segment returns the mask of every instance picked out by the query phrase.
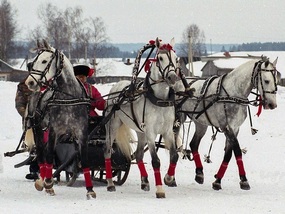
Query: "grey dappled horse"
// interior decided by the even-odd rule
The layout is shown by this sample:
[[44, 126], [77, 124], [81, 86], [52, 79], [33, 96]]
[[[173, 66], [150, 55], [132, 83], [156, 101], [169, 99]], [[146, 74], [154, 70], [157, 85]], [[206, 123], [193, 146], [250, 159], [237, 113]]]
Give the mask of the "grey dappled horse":
[[169, 97], [174, 95], [171, 89], [178, 78], [176, 73], [177, 69], [177, 57], [172, 48], [174, 45], [174, 39], [172, 39], [170, 44], [163, 44], [157, 39], [154, 44], [158, 50], [154, 59], [150, 59], [151, 65], [142, 87], [135, 89], [133, 98], [129, 99], [126, 94], [131, 84], [131, 81], [120, 81], [111, 88], [108, 100], [108, 105], [106, 109], [106, 115], [119, 102], [116, 94], [119, 92], [122, 96], [126, 96], [124, 102], [120, 105], [106, 125], [106, 145], [105, 158], [107, 186], [107, 191], [115, 191], [115, 187], [112, 180], [111, 169], [111, 164], [110, 160], [112, 144], [115, 139], [119, 147], [126, 154], [130, 155], [130, 145], [129, 128], [136, 131], [138, 139], [138, 143], [136, 153], [136, 159], [141, 175], [141, 188], [147, 192], [149, 189], [148, 175], [143, 162], [144, 150], [145, 145], [147, 144], [151, 155], [153, 168], [155, 177], [155, 184], [157, 189], [156, 193], [156, 197], [161, 198], [165, 198], [165, 191], [163, 190], [160, 172], [160, 161], [155, 148], [155, 142], [157, 135], [161, 134], [170, 153], [170, 163], [168, 172], [165, 178], [165, 182], [170, 185], [175, 182], [174, 175], [178, 155], [176, 150], [175, 137], [173, 131], [173, 126], [175, 117], [174, 100], [169, 101]]
[[[224, 157], [221, 165], [215, 177], [216, 179], [213, 183], [213, 189], [217, 190], [221, 189], [221, 181], [227, 168], [229, 162], [232, 156], [232, 150], [236, 158], [240, 179], [240, 185], [241, 189], [248, 190], [250, 187], [247, 180], [242, 158], [242, 154], [237, 137], [239, 131], [239, 127], [243, 124], [247, 116], [247, 107], [250, 103], [248, 97], [255, 87], [260, 94], [258, 102], [262, 105], [264, 109], [273, 109], [277, 107], [276, 99], [277, 85], [277, 74], [276, 68], [277, 58], [272, 64], [265, 56], [260, 60], [252, 60], [243, 64], [227, 74], [219, 77], [215, 76], [207, 79], [194, 81], [189, 83], [191, 88], [195, 90], [193, 98], [184, 97], [180, 102], [178, 111], [184, 113], [194, 121], [196, 130], [190, 144], [191, 149], [196, 167], [196, 175], [195, 180], [201, 184], [204, 182], [203, 168], [198, 151], [199, 145], [202, 138], [205, 134], [208, 126], [213, 126], [222, 131], [226, 138], [226, 144]], [[181, 82], [176, 87], [176, 91], [179, 87], [183, 88]]]
[[[38, 42], [36, 50], [38, 51], [37, 55], [32, 63], [31, 70], [27, 79], [26, 83], [30, 90], [35, 91], [42, 91], [49, 90], [53, 93], [47, 104], [48, 109], [49, 125], [48, 124], [49, 133], [47, 145], [43, 147], [42, 136], [35, 140], [37, 149], [37, 156], [40, 168], [40, 178], [34, 183], [37, 190], [41, 191], [45, 188], [49, 194], [54, 195], [52, 174], [53, 166], [55, 145], [63, 140], [70, 141], [76, 141], [78, 149], [81, 155], [81, 163], [86, 184], [87, 193], [87, 197], [96, 197], [91, 180], [90, 171], [88, 167], [87, 154], [88, 122], [88, 107], [90, 103], [85, 90], [81, 83], [77, 80], [74, 74], [72, 65], [65, 55], [58, 50], [52, 47], [43, 39], [43, 43]], [[42, 149], [46, 146], [46, 150]]]

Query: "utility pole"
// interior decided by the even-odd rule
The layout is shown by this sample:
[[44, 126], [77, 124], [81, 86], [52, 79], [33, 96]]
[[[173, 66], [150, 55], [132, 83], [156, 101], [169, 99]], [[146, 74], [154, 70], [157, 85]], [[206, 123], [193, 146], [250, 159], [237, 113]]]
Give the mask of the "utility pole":
[[[188, 56], [189, 72], [189, 76], [194, 76], [193, 60], [192, 47], [192, 40], [190, 31], [188, 36], [189, 40], [189, 51]], [[190, 68], [191, 65], [191, 70]]]

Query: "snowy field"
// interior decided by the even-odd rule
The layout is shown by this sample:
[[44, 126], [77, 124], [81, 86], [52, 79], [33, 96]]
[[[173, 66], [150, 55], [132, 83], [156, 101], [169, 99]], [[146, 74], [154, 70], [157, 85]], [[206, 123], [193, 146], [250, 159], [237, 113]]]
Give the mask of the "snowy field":
[[[278, 87], [277, 101], [278, 107], [273, 110], [262, 111], [260, 117], [255, 116], [257, 109], [252, 106], [253, 126], [259, 132], [255, 135], [251, 135], [249, 119], [242, 125], [239, 136], [241, 148], [247, 148], [247, 153], [243, 156], [246, 173], [251, 189], [247, 191], [239, 189], [239, 179], [237, 167], [233, 157], [222, 181], [222, 190], [216, 191], [212, 189], [212, 182], [222, 160], [224, 143], [225, 139], [223, 134], [218, 134], [217, 139], [214, 143], [211, 155], [212, 164], [204, 163], [205, 182], [201, 185], [194, 181], [195, 173], [194, 162], [180, 158], [176, 170], [176, 179], [178, 186], [174, 188], [164, 187], [166, 194], [166, 199], [156, 199], [155, 194], [154, 178], [149, 153], [145, 153], [145, 160], [151, 186], [151, 190], [147, 192], [140, 190], [140, 180], [139, 171], [136, 165], [132, 165], [127, 181], [121, 186], [117, 186], [117, 192], [107, 192], [105, 184], [94, 183], [94, 189], [98, 197], [93, 200], [86, 200], [86, 192], [81, 174], [73, 187], [68, 187], [64, 185], [54, 185], [56, 196], [50, 196], [35, 190], [34, 182], [24, 179], [28, 169], [28, 165], [17, 169], [13, 166], [27, 158], [27, 153], [19, 154], [13, 157], [3, 157], [5, 152], [14, 150], [18, 144], [22, 132], [21, 127], [21, 119], [14, 107], [14, 102], [17, 83], [7, 82], [0, 82], [0, 113], [1, 117], [0, 126], [0, 213], [67, 213], [71, 214], [80, 213], [124, 213], [128, 214], [135, 213], [210, 213], [214, 214], [229, 213], [245, 214], [250, 213], [285, 213], [285, 130], [284, 126], [285, 100], [285, 87]], [[201, 144], [200, 149], [201, 156], [208, 153], [211, 140], [211, 129], [209, 129]], [[167, 172], [169, 155], [165, 150], [160, 149], [159, 154], [161, 161], [162, 176]], [[96, 85], [103, 95], [107, 94], [112, 84]]]

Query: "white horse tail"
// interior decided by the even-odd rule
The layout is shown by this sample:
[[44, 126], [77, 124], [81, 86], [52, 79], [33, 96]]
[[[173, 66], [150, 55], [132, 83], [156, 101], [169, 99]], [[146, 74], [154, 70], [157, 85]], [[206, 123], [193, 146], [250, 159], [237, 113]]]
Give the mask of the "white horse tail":
[[130, 128], [129, 128], [124, 124], [122, 124], [117, 131], [116, 136], [116, 142], [118, 146], [118, 147], [123, 154], [130, 160], [131, 160], [132, 148], [130, 144], [132, 142], [134, 142], [134, 137], [132, 132]]
[[30, 151], [34, 148], [35, 144], [33, 131], [31, 127], [30, 129], [27, 129], [25, 136], [24, 142], [28, 149], [28, 151]]

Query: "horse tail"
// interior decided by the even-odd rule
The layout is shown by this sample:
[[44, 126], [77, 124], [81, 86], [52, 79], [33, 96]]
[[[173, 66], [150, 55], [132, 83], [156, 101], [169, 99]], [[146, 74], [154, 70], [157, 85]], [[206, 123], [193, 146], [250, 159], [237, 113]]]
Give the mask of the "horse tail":
[[24, 142], [28, 148], [28, 151], [31, 151], [34, 147], [35, 146], [34, 135], [32, 128], [28, 129], [27, 130], [25, 136]]
[[122, 124], [117, 131], [116, 136], [116, 142], [118, 146], [118, 147], [123, 154], [130, 160], [131, 160], [131, 155], [133, 151], [132, 150], [130, 143], [133, 142], [134, 142], [134, 138], [133, 133], [132, 133], [130, 128], [129, 128], [124, 124]]

